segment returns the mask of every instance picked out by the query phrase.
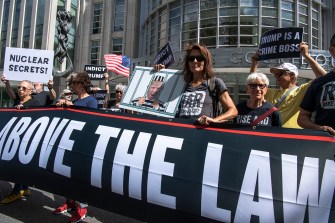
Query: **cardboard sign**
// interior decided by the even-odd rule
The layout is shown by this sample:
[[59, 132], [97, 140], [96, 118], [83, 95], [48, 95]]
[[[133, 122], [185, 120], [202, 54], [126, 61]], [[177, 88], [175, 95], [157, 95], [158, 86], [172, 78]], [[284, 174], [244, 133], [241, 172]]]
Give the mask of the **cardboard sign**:
[[152, 67], [143, 67], [137, 66], [134, 70], [128, 87], [124, 94], [119, 106], [121, 108], [132, 110], [143, 113], [165, 117], [175, 117], [181, 97], [181, 95], [186, 85], [181, 71], [169, 69], [164, 69], [158, 72], [156, 72]]
[[97, 100], [98, 104], [98, 108], [100, 109], [104, 108], [105, 102], [105, 100], [107, 96], [107, 90], [98, 90], [90, 92], [90, 95], [94, 97]]
[[107, 72], [107, 70], [106, 66], [90, 65], [85, 65], [84, 72], [85, 70], [88, 74], [91, 80], [102, 80], [104, 79], [104, 75], [103, 74]]
[[259, 57], [259, 61], [272, 59], [285, 58], [300, 58], [299, 45], [302, 42], [303, 28], [293, 27], [288, 28], [284, 28], [274, 29], [269, 31], [262, 34], [259, 46], [259, 51], [260, 55]]
[[165, 65], [165, 68], [167, 68], [175, 61], [173, 53], [171, 49], [170, 42], [168, 42], [157, 54], [154, 60], [154, 64], [161, 64]]
[[53, 62], [54, 52], [50, 50], [40, 50], [34, 49], [18, 48], [6, 47], [4, 66], [4, 72], [7, 80], [17, 80], [15, 81], [28, 80], [34, 82], [48, 83], [48, 81], [52, 79], [53, 66]]

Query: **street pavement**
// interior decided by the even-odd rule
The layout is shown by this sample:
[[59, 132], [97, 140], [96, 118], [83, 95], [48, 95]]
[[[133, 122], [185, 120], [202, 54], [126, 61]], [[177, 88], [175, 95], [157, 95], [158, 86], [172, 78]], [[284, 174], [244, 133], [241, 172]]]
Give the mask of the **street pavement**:
[[[34, 188], [30, 188], [32, 193], [31, 196], [27, 196], [26, 199], [20, 200], [10, 204], [4, 205], [0, 205], [0, 223], [64, 223], [68, 222], [68, 218], [70, 217], [70, 213], [66, 213], [59, 215], [54, 215], [53, 210], [64, 202], [66, 198], [50, 193]], [[92, 223], [142, 223], [142, 222], [129, 218], [110, 212], [90, 206], [88, 206], [88, 216], [81, 222]], [[13, 183], [6, 182], [4, 181], [0, 181], [0, 199], [2, 200], [11, 190]]]

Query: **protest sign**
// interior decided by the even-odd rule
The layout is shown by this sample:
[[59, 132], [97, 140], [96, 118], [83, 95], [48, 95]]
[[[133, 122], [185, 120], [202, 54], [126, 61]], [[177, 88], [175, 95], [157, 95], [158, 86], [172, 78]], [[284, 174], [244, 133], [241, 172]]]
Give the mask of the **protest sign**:
[[161, 64], [165, 65], [165, 68], [167, 68], [175, 61], [173, 53], [171, 49], [170, 42], [166, 42], [168, 43], [163, 47], [162, 48], [157, 54], [154, 60], [154, 64]]
[[91, 91], [90, 94], [92, 96], [97, 100], [98, 104], [98, 108], [100, 109], [104, 108], [104, 107], [106, 100], [107, 94], [107, 90], [97, 90], [95, 91]]
[[85, 65], [84, 72], [85, 70], [88, 74], [91, 80], [102, 80], [104, 79], [104, 75], [103, 74], [107, 72], [107, 70], [106, 66], [90, 65]]
[[331, 223], [335, 222], [335, 203], [334, 199], [335, 179], [335, 139], [323, 131], [261, 127], [254, 129], [250, 126], [241, 126], [230, 124], [207, 127], [195, 125], [193, 120], [162, 118], [111, 112], [97, 109], [49, 107], [22, 110], [10, 109], [0, 109], [0, 179], [35, 186], [44, 190], [77, 200], [85, 201], [94, 206], [146, 222], [165, 223], [178, 222], [207, 223], [230, 222], [306, 222]]
[[283, 58], [300, 58], [299, 45], [302, 42], [303, 28], [293, 27], [288, 28], [284, 28], [274, 29], [267, 32], [263, 33], [260, 40], [259, 49], [259, 54], [260, 52], [259, 59], [260, 61], [265, 60]]
[[132, 110], [143, 113], [165, 117], [175, 117], [181, 97], [181, 95], [185, 87], [185, 83], [181, 71], [169, 69], [164, 69], [157, 72], [151, 67], [143, 67], [137, 66], [134, 70], [129, 84], [125, 93], [124, 94], [119, 106], [121, 108]]
[[48, 81], [52, 79], [53, 66], [53, 62], [54, 52], [50, 50], [40, 50], [34, 49], [18, 48], [6, 47], [5, 57], [4, 64], [4, 74], [6, 75], [6, 79], [19, 81], [24, 80], [28, 80], [33, 82], [37, 82], [48, 83]]

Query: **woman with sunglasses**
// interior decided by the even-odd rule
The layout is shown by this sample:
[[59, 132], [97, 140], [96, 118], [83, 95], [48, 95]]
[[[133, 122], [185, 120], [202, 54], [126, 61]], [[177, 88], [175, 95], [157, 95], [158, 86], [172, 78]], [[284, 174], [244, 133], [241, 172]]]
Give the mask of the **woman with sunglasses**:
[[[38, 106], [38, 103], [33, 99], [31, 95], [33, 87], [32, 83], [30, 81], [26, 80], [20, 81], [20, 82], [17, 88], [17, 93], [15, 93], [13, 89], [11, 87], [9, 81], [5, 78], [4, 74], [1, 78], [1, 79], [4, 83], [6, 87], [7, 94], [12, 98], [14, 99], [14, 102], [13, 107], [17, 107], [15, 108], [20, 109], [27, 107], [31, 107]], [[28, 196], [31, 194], [30, 190], [28, 186], [17, 183], [16, 182], [12, 190], [0, 203], [3, 204], [8, 204], [18, 200], [21, 200], [24, 196]]]
[[[184, 59], [184, 67], [183, 71], [184, 75], [184, 79], [187, 84], [184, 92], [182, 96], [177, 117], [197, 119], [201, 125], [209, 125], [210, 123], [221, 122], [226, 122], [237, 116], [237, 110], [231, 98], [228, 93], [228, 90], [225, 84], [220, 78], [216, 78], [212, 66], [212, 57], [210, 51], [205, 46], [198, 44], [188, 45]], [[217, 116], [215, 114], [215, 108], [218, 101], [225, 109], [224, 113]], [[217, 96], [213, 95], [210, 89], [210, 81], [215, 82], [215, 91]], [[154, 66], [156, 70], [164, 69], [164, 65], [159, 64]]]
[[118, 84], [117, 86], [116, 84], [115, 90], [116, 96], [116, 100], [112, 105], [111, 103], [110, 109], [111, 111], [120, 112], [126, 112], [126, 110], [121, 108], [119, 108], [119, 105], [121, 101], [123, 95], [126, 88], [126, 85]]
[[261, 126], [282, 126], [281, 116], [280, 112], [270, 103], [265, 101], [265, 96], [268, 90], [269, 80], [265, 74], [255, 72], [257, 73], [251, 73], [247, 78], [247, 84], [246, 88], [248, 94], [250, 98], [246, 101], [240, 103], [236, 106], [238, 110], [238, 114], [234, 121], [236, 123], [244, 125]]
[[[76, 73], [72, 73], [67, 79], [68, 83], [71, 87], [73, 92], [78, 96], [73, 102], [66, 100], [60, 100], [55, 106], [69, 106], [73, 105], [77, 106], [93, 108], [98, 108], [98, 104], [96, 99], [88, 93], [90, 91], [91, 83], [89, 76], [86, 72], [80, 72]], [[73, 200], [67, 198], [65, 202], [60, 206], [52, 212], [57, 215], [68, 211], [72, 211], [68, 222], [78, 222], [82, 220], [82, 219], [86, 217], [87, 211], [86, 205], [82, 204], [77, 201]]]

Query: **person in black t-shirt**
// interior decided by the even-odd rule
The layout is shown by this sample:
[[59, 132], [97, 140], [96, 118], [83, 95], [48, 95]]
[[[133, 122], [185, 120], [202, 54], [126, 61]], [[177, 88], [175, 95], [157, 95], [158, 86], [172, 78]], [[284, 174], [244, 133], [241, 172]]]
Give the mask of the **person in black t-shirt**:
[[32, 95], [37, 102], [38, 104], [38, 106], [42, 106], [51, 105], [56, 97], [56, 93], [53, 88], [53, 80], [49, 80], [48, 84], [47, 84], [49, 91], [50, 92], [44, 91], [43, 87], [44, 87], [43, 83], [38, 82], [34, 82], [33, 84], [34, 88], [32, 92]]

